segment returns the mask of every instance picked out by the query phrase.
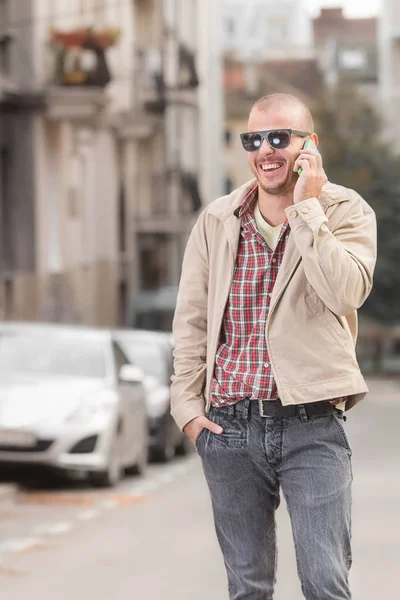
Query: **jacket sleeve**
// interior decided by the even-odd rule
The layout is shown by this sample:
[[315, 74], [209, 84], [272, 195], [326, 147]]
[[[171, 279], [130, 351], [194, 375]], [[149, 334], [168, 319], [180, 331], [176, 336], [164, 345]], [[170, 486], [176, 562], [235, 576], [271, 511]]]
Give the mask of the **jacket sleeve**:
[[320, 203], [317, 198], [310, 198], [287, 208], [286, 212], [296, 245], [301, 255], [307, 279], [328, 308], [337, 316], [345, 316], [357, 309], [363, 304], [371, 291], [373, 275], [376, 259], [376, 222], [375, 215], [371, 208], [359, 198], [356, 203], [352, 202], [348, 212], [331, 232], [327, 225], [328, 219]]
[[192, 231], [187, 244], [184, 256], [176, 309], [173, 322], [173, 335], [175, 347], [174, 354], [174, 373], [172, 377], [171, 398], [171, 413], [181, 431], [188, 422], [197, 417], [205, 414], [205, 402], [203, 392], [205, 387], [206, 371], [207, 323], [208, 279], [208, 252], [204, 227], [206, 215], [202, 213]]

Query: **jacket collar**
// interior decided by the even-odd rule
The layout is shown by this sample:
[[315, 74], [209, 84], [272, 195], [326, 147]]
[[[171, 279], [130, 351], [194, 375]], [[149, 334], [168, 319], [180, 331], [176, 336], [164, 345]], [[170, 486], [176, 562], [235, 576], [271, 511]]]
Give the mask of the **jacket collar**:
[[[256, 185], [256, 179], [252, 179], [226, 196], [221, 197], [208, 206], [208, 210], [209, 214], [213, 215], [223, 222], [227, 221], [233, 217], [238, 218], [237, 211], [243, 203], [246, 197]], [[319, 199], [321, 205], [325, 212], [331, 206], [348, 200], [349, 198], [346, 188], [327, 182], [324, 186]]]

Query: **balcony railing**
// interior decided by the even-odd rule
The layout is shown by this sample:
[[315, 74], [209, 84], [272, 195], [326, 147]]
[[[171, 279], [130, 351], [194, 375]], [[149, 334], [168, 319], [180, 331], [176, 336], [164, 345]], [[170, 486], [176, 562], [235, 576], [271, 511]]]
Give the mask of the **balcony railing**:
[[137, 112], [143, 112], [162, 113], [165, 108], [165, 89], [163, 73], [162, 56], [161, 48], [155, 45], [151, 45], [145, 46], [141, 45], [135, 47], [135, 62], [133, 88], [134, 103], [134, 107]]
[[136, 178], [136, 223], [139, 230], [145, 232], [161, 232], [186, 231], [202, 205], [196, 174], [178, 171], [167, 174], [151, 175], [140, 174]]

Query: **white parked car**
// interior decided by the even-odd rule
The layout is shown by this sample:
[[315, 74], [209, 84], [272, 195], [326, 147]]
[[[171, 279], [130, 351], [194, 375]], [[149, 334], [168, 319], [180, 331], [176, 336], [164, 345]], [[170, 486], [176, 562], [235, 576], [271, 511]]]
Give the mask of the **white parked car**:
[[0, 463], [48, 466], [63, 470], [86, 472], [94, 485], [107, 486], [115, 485], [125, 471], [141, 473], [145, 470], [148, 458], [148, 435], [145, 393], [143, 385], [143, 372], [137, 367], [131, 365], [110, 331], [59, 325], [8, 323], [0, 326]]
[[150, 456], [153, 460], [164, 462], [171, 460], [175, 455], [184, 455], [191, 451], [191, 445], [187, 437], [179, 430], [170, 413], [170, 394], [171, 376], [173, 372], [173, 342], [172, 335], [166, 332], [127, 329], [115, 331], [115, 337], [120, 343], [125, 353], [132, 363], [139, 366], [144, 372], [146, 376], [144, 382], [147, 394], [147, 404], [149, 431]]

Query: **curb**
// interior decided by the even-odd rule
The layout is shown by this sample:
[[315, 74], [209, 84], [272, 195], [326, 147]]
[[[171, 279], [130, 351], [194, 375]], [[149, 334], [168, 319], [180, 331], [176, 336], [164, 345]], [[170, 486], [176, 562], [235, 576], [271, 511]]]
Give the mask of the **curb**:
[[0, 504], [3, 502], [13, 500], [15, 499], [18, 493], [18, 487], [14, 484], [4, 484], [0, 483]]

